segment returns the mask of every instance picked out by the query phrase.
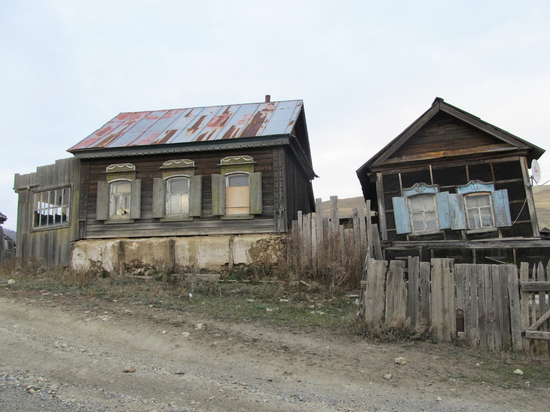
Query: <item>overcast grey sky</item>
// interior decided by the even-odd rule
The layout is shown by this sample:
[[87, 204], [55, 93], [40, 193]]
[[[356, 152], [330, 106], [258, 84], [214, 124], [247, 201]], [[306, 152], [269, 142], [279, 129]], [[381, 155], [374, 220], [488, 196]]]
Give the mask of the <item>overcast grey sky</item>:
[[[65, 151], [121, 112], [257, 102], [270, 93], [273, 100], [303, 99], [315, 170], [320, 177], [314, 181], [315, 196], [325, 199], [334, 194], [342, 198], [362, 195], [355, 170], [428, 109], [436, 96], [545, 149], [550, 149], [550, 120], [548, 98], [550, 91], [550, 1], [433, 1], [343, 1], [311, 0], [279, 1], [71, 0], [0, 0], [0, 211], [9, 217], [3, 227], [16, 229], [17, 196], [13, 191], [13, 176], [71, 155]], [[540, 159], [544, 182], [550, 179], [550, 154]]]

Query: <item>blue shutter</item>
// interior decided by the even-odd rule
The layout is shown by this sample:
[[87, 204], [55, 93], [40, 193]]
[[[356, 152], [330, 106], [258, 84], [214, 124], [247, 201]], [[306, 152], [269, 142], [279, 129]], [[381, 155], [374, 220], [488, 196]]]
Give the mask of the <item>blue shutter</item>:
[[396, 229], [397, 234], [412, 233], [410, 218], [407, 203], [407, 199], [404, 197], [394, 197], [392, 199]]
[[466, 216], [465, 214], [463, 196], [460, 194], [449, 194], [449, 200], [451, 223], [451, 230], [464, 230], [467, 228], [466, 223]]
[[451, 216], [450, 209], [449, 192], [443, 192], [435, 194], [438, 214], [439, 224], [440, 229], [451, 229]]
[[497, 191], [491, 192], [493, 199], [495, 213], [496, 227], [507, 227], [512, 226], [508, 195], [506, 189], [498, 190]]

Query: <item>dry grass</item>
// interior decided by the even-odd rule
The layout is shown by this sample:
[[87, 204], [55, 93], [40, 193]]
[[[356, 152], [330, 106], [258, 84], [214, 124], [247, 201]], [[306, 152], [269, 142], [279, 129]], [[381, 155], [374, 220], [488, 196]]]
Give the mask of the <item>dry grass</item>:
[[545, 227], [550, 229], [550, 186], [534, 186], [533, 189], [535, 204], [539, 225], [541, 229]]

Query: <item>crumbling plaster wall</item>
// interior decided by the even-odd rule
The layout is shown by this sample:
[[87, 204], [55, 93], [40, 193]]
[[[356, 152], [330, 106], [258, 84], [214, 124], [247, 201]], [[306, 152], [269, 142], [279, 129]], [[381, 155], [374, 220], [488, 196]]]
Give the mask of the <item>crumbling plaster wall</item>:
[[153, 267], [161, 269], [171, 268], [176, 270], [180, 268], [220, 272], [236, 265], [277, 265], [283, 263], [286, 256], [283, 235], [241, 235], [231, 236], [218, 236], [169, 237], [161, 238], [93, 240], [83, 240], [75, 243], [72, 254], [72, 267], [76, 270], [88, 270], [99, 267], [110, 273], [122, 273], [130, 267]]

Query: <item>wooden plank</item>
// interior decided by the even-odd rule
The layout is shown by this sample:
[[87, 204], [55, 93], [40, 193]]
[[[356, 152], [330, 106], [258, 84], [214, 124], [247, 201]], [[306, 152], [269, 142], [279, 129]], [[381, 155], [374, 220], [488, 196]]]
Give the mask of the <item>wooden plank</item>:
[[315, 219], [316, 223], [316, 230], [317, 236], [316, 236], [318, 244], [319, 244], [323, 241], [324, 237], [323, 230], [323, 225], [322, 204], [322, 199], [317, 197], [316, 202], [316, 215]]
[[377, 224], [373, 224], [372, 226], [373, 246], [374, 251], [374, 255], [377, 260], [383, 260], [383, 256]]
[[419, 309], [419, 290], [418, 286], [420, 265], [419, 257], [408, 257], [408, 293], [407, 318], [410, 318], [410, 323], [412, 327], [416, 329], [419, 323], [418, 311]]
[[533, 236], [535, 238], [539, 237], [540, 235], [536, 214], [535, 203], [533, 194], [532, 189], [532, 184], [529, 172], [526, 158], [523, 155], [520, 159], [522, 175], [525, 188], [526, 199], [530, 218]]
[[367, 262], [366, 274], [365, 305], [365, 322], [375, 328], [380, 327], [384, 314], [385, 292], [386, 269], [387, 265], [387, 261], [378, 261], [374, 259], [368, 259]]
[[387, 234], [386, 212], [384, 193], [383, 176], [381, 172], [376, 173], [376, 187], [378, 203], [378, 212], [380, 228], [381, 237], [384, 241], [388, 239]]
[[536, 322], [527, 328], [527, 330], [537, 330], [544, 322], [550, 318], [550, 310], [547, 310]]
[[518, 270], [512, 265], [500, 265], [499, 268], [500, 285], [501, 305], [501, 330], [502, 348], [506, 351], [510, 349], [511, 345], [511, 337], [510, 314], [510, 304], [508, 288], [508, 272], [509, 266], [513, 270]]
[[[520, 286], [521, 284], [522, 292], [546, 292], [550, 291], [550, 281], [521, 281]], [[538, 274], [538, 270], [534, 269], [532, 270], [536, 271]]]
[[506, 265], [505, 269], [508, 293], [510, 324], [512, 347], [515, 351], [521, 351], [523, 347], [522, 343], [521, 328], [521, 314], [520, 299], [518, 285], [517, 267], [514, 265]]
[[330, 218], [331, 223], [330, 230], [331, 236], [337, 236], [339, 233], [339, 229], [340, 223], [339, 225], [338, 210], [338, 196], [330, 196]]
[[454, 263], [453, 259], [442, 259], [443, 279], [443, 298], [444, 296], [443, 305], [444, 327], [443, 334], [444, 332], [444, 341], [451, 342], [454, 337], [456, 337], [456, 308], [454, 268]]
[[500, 274], [499, 265], [492, 265], [490, 266], [492, 285], [492, 296], [494, 319], [493, 323], [492, 334], [492, 339], [494, 343], [494, 349], [497, 351], [501, 351], [502, 347], [502, 319], [503, 315], [502, 310], [502, 304], [501, 283], [502, 285]]
[[385, 321], [386, 326], [393, 325], [398, 326], [404, 323], [406, 319], [407, 303], [407, 291], [404, 276], [405, 262], [401, 261], [391, 261], [387, 278], [386, 299]]
[[431, 299], [430, 288], [430, 272], [431, 268], [429, 262], [420, 262], [419, 266], [420, 272], [420, 279], [421, 301], [421, 309], [422, 319], [425, 323], [430, 321], [430, 303]]
[[361, 262], [363, 261], [361, 258], [361, 233], [359, 219], [359, 211], [356, 207], [352, 211], [353, 232], [354, 244], [354, 249], [356, 254], [358, 255]]
[[363, 262], [367, 254], [367, 243], [366, 220], [365, 211], [363, 208], [359, 208], [358, 213], [359, 227], [356, 229], [354, 225], [354, 229], [359, 231], [359, 236], [360, 242], [359, 247], [360, 261]]
[[478, 315], [479, 339], [480, 347], [483, 350], [487, 349], [487, 309], [485, 301], [486, 297], [485, 292], [485, 285], [486, 279], [485, 272], [488, 271], [488, 267], [485, 265], [476, 265], [477, 279], [477, 285], [478, 299], [477, 303]]
[[534, 339], [549, 340], [550, 340], [550, 332], [535, 331], [527, 330], [525, 333], [526, 338]]
[[371, 216], [371, 203], [370, 199], [366, 201], [366, 224], [367, 248], [367, 256], [372, 258], [373, 254], [373, 228]]
[[486, 312], [485, 321], [486, 331], [487, 349], [493, 351], [495, 347], [494, 336], [494, 319], [493, 292], [492, 272], [489, 265], [483, 265], [484, 287], [485, 302]]
[[441, 259], [432, 259], [431, 264], [431, 288], [430, 314], [431, 316], [430, 323], [433, 329], [435, 339], [440, 342], [444, 341], [443, 326], [443, 276], [441, 264]]
[[[521, 287], [520, 302], [520, 324], [522, 330], [528, 329], [529, 323], [529, 306], [530, 294], [526, 292]], [[520, 280], [522, 284], [528, 282], [529, 276], [529, 264], [523, 261], [520, 266]], [[525, 336], [522, 340], [522, 346], [524, 350], [528, 353], [530, 352], [530, 340]]]
[[470, 313], [468, 320], [470, 340], [472, 346], [479, 347], [480, 343], [479, 317], [478, 312], [478, 274], [477, 265], [470, 264], [468, 267], [468, 280], [465, 284], [465, 296], [467, 299], [467, 309]]
[[[538, 292], [539, 304], [539, 309], [538, 313], [540, 318], [547, 311], [546, 292]], [[546, 272], [542, 262], [539, 262], [537, 270], [537, 280], [540, 282], [546, 282]], [[548, 342], [538, 342], [538, 346], [540, 347], [540, 354], [544, 356], [548, 356]], [[542, 324], [540, 328], [542, 332], [546, 332], [547, 328], [545, 324]]]

